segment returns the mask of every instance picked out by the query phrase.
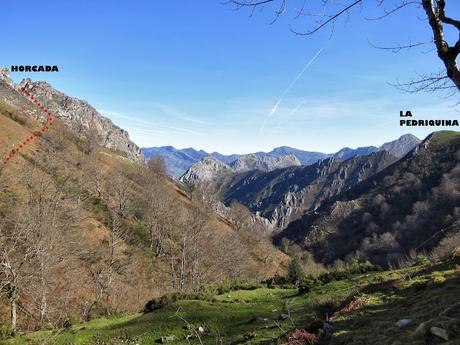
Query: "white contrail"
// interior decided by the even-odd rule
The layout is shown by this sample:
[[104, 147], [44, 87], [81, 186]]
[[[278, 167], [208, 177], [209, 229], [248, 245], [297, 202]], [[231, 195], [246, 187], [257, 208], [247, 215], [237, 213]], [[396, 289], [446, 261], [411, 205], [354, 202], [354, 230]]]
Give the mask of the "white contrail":
[[300, 72], [292, 81], [289, 85], [284, 91], [279, 99], [275, 104], [266, 118], [263, 124], [260, 129], [260, 133], [263, 134], [264, 129], [269, 118], [273, 116], [276, 112], [280, 104], [285, 96], [302, 76], [308, 68], [318, 57], [321, 53], [323, 51], [324, 47], [319, 49], [317, 53], [309, 60], [305, 66]]

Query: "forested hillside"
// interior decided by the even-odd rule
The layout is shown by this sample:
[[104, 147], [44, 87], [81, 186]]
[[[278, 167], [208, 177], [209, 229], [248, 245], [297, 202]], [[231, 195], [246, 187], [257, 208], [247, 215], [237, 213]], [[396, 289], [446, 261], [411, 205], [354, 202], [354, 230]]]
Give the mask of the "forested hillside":
[[431, 252], [435, 247], [439, 253], [458, 245], [458, 233], [460, 218], [460, 136], [459, 132], [441, 131], [428, 136], [421, 145], [399, 161], [359, 184], [322, 207], [318, 212], [307, 214], [300, 220], [291, 224], [277, 236], [277, 241], [292, 241], [299, 244], [314, 254], [316, 258], [322, 262], [331, 264], [336, 260], [344, 260], [356, 256], [376, 262], [382, 265], [393, 264], [416, 252]]
[[[94, 317], [123, 312], [138, 312], [150, 298], [172, 291], [194, 292], [206, 283], [218, 282], [237, 277], [255, 277], [260, 279], [284, 272], [288, 258], [275, 248], [263, 233], [253, 233], [253, 223], [239, 224], [237, 229], [228, 221], [216, 215], [198, 191], [185, 191], [166, 176], [162, 162], [153, 160], [147, 165], [127, 159], [118, 151], [100, 146], [92, 131], [83, 126], [78, 133], [56, 112], [57, 118], [49, 131], [40, 135], [0, 168], [0, 323], [16, 331], [62, 326], [74, 319], [87, 320]], [[13, 86], [0, 81], [0, 140], [3, 157], [41, 127], [35, 104], [18, 92]]]

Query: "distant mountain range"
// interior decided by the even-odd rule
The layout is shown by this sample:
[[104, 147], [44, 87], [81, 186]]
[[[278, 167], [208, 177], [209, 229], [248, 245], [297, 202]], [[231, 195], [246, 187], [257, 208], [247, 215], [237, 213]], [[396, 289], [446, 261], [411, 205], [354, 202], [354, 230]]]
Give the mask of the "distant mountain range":
[[[251, 165], [255, 169], [259, 169], [264, 171], [271, 170], [271, 166], [275, 159], [290, 155], [296, 156], [295, 157], [301, 165], [311, 165], [325, 158], [333, 157], [342, 160], [346, 160], [356, 156], [361, 156], [384, 150], [399, 158], [403, 156], [422, 141], [412, 134], [405, 134], [398, 139], [384, 144], [379, 147], [372, 146], [366, 147], [359, 147], [355, 149], [346, 147], [335, 153], [325, 153], [301, 150], [287, 146], [278, 147], [269, 152], [258, 152], [250, 154], [234, 154], [226, 155], [216, 152], [209, 153], [203, 150], [196, 150], [193, 148], [177, 149], [172, 146], [145, 148], [140, 149], [147, 160], [155, 156], [161, 156], [165, 160], [166, 166], [170, 175], [176, 178], [182, 176], [193, 165], [206, 157], [211, 156], [228, 165], [232, 164], [241, 166], [243, 162], [246, 167], [237, 169], [237, 171], [246, 170], [250, 170]], [[296, 161], [291, 158], [293, 164], [288, 164], [289, 159], [283, 159], [287, 165], [283, 166], [298, 165]], [[268, 165], [263, 169], [264, 160]]]
[[266, 218], [275, 229], [281, 229], [307, 212], [312, 212], [321, 206], [323, 202], [331, 199], [380, 171], [399, 159], [386, 151], [379, 151], [366, 156], [356, 156], [345, 161], [340, 160], [334, 157], [330, 157], [308, 166], [294, 166], [267, 172], [256, 170], [226, 176], [219, 179], [217, 184], [220, 196], [227, 206], [236, 201], [246, 206], [254, 213]]
[[235, 160], [229, 164], [226, 164], [213, 156], [207, 156], [193, 165], [180, 177], [180, 181], [187, 183], [198, 183], [206, 181], [214, 181], [232, 173], [240, 173], [248, 171], [255, 171], [268, 172], [273, 170], [295, 166], [301, 166], [300, 162], [294, 154], [289, 154], [279, 157], [266, 154], [262, 155], [254, 154], [249, 154], [247, 155], [241, 155]]

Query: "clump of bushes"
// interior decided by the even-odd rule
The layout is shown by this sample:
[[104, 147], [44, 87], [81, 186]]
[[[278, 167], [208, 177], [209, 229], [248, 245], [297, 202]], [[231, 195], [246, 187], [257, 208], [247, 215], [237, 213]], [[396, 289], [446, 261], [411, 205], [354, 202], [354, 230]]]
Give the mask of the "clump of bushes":
[[288, 274], [287, 278], [289, 282], [297, 286], [298, 286], [305, 276], [305, 271], [300, 260], [297, 257], [293, 258], [289, 265], [288, 270]]
[[420, 254], [416, 256], [414, 265], [417, 266], [423, 266], [427, 265], [431, 263], [431, 260], [425, 255]]
[[377, 271], [381, 269], [380, 268], [368, 261], [361, 262], [357, 260], [353, 260], [351, 265], [339, 268], [329, 272], [325, 272], [318, 275], [306, 275], [298, 285], [299, 293], [305, 293], [309, 291], [315, 287], [320, 286], [333, 281], [338, 281], [348, 279], [357, 274], [361, 274], [373, 271]]
[[147, 302], [143, 310], [144, 313], [148, 313], [157, 310], [181, 300], [196, 300], [207, 301], [211, 302], [215, 301], [214, 295], [208, 294], [201, 292], [194, 293], [174, 292], [176, 293], [167, 294], [157, 298], [155, 298]]
[[344, 264], [335, 266], [332, 270], [323, 272], [306, 274], [301, 262], [296, 256], [289, 264], [287, 277], [275, 277], [265, 281], [265, 282], [269, 288], [277, 287], [284, 288], [298, 288], [300, 293], [308, 292], [311, 288], [325, 284], [334, 281], [349, 279], [352, 275], [361, 274], [372, 271], [378, 271], [380, 268], [368, 261], [361, 261], [357, 258], [354, 258], [350, 264]]
[[200, 290], [201, 293], [214, 295], [218, 295], [234, 291], [241, 290], [253, 290], [267, 286], [263, 282], [259, 282], [252, 280], [243, 280], [238, 278], [233, 280], [228, 280], [222, 283], [218, 284], [207, 284], [203, 286]]
[[288, 289], [297, 287], [300, 293], [308, 292], [312, 288], [318, 286], [337, 280], [347, 279], [354, 275], [378, 270], [379, 268], [367, 261], [361, 262], [355, 260], [351, 265], [329, 272], [325, 272], [317, 275], [311, 274], [305, 274], [299, 265], [294, 259], [291, 263], [286, 277], [280, 276], [275, 276], [260, 282], [252, 280], [243, 280], [239, 279], [229, 280], [219, 284], [209, 284], [203, 285], [199, 291], [194, 293], [177, 292], [169, 294], [150, 300], [145, 306], [143, 312], [146, 313], [154, 311], [181, 300], [198, 300], [211, 302], [216, 301], [215, 296], [239, 290], [254, 290], [260, 288], [267, 288], [271, 289], [278, 288]]
[[270, 289], [281, 288], [285, 289], [294, 288], [295, 286], [292, 281], [290, 281], [288, 277], [278, 276], [274, 276], [263, 281], [263, 283], [266, 287]]

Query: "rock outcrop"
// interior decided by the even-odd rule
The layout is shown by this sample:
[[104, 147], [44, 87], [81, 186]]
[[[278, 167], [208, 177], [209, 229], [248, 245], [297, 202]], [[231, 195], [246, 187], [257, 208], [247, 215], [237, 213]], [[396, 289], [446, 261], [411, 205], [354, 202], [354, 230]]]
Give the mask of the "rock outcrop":
[[186, 183], [197, 183], [217, 181], [229, 176], [230, 174], [248, 171], [264, 171], [266, 172], [291, 166], [300, 166], [299, 160], [292, 154], [280, 157], [265, 155], [248, 154], [239, 156], [237, 159], [228, 165], [213, 156], [208, 156], [193, 165], [179, 178], [180, 181]]
[[129, 159], [133, 161], [140, 162], [144, 160], [143, 156], [138, 146], [130, 140], [128, 132], [113, 124], [111, 120], [103, 116], [93, 107], [88, 102], [67, 96], [61, 92], [54, 89], [50, 84], [40, 81], [35, 83], [30, 79], [24, 79], [17, 87], [24, 87], [46, 105], [56, 117], [61, 119], [78, 134], [88, 134], [95, 138], [98, 144], [113, 150]]
[[253, 171], [234, 175], [231, 179], [221, 180], [220, 191], [227, 205], [236, 200], [255, 212], [268, 219], [275, 228], [282, 229], [307, 212], [313, 212], [321, 206], [323, 202], [330, 200], [362, 181], [380, 171], [398, 159], [384, 150], [367, 156], [360, 156], [344, 161], [337, 160], [333, 157], [325, 159], [311, 166], [290, 167], [269, 172]]
[[289, 154], [279, 157], [266, 154], [264, 155], [250, 154], [240, 156], [234, 161], [230, 165], [234, 172], [239, 172], [255, 170], [264, 171], [271, 171], [277, 169], [284, 168], [292, 166], [300, 166], [301, 164], [295, 155]]
[[185, 174], [181, 176], [179, 180], [184, 183], [189, 183], [194, 184], [203, 182], [208, 181], [215, 181], [225, 175], [231, 174], [233, 172], [231, 167], [227, 165], [219, 160], [211, 156], [207, 156], [187, 170]]
[[379, 147], [379, 151], [385, 150], [397, 157], [402, 157], [406, 155], [410, 151], [421, 143], [422, 141], [415, 136], [411, 134], [405, 134], [396, 140], [386, 143]]

